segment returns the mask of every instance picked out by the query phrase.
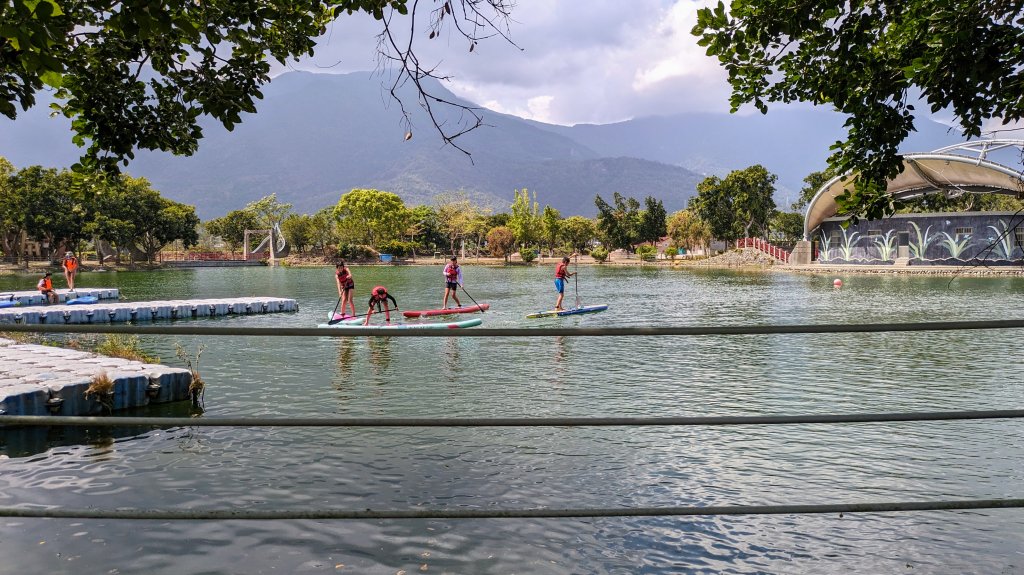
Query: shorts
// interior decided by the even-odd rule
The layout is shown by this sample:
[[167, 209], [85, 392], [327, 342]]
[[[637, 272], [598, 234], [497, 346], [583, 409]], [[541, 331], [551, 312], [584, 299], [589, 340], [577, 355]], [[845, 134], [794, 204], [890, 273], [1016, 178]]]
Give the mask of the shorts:
[[343, 286], [343, 290], [346, 292], [354, 290], [354, 282], [351, 281], [346, 283]]
[[564, 279], [562, 278], [555, 278], [554, 282], [556, 289], [556, 290], [559, 294], [564, 293]]
[[457, 289], [459, 285], [457, 281], [446, 281], [446, 288], [453, 290]]

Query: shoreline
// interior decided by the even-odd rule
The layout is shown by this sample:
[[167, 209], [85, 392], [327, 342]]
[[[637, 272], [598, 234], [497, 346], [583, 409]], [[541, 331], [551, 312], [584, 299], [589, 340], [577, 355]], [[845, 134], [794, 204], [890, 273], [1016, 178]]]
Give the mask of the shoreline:
[[[1024, 266], [987, 266], [983, 264], [972, 266], [915, 266], [818, 264], [796, 265], [768, 260], [746, 261], [729, 260], [730, 251], [722, 256], [697, 260], [668, 260], [642, 261], [637, 258], [613, 258], [601, 263], [588, 256], [581, 256], [572, 265], [622, 267], [652, 267], [695, 270], [710, 269], [775, 272], [809, 275], [883, 275], [991, 277], [1007, 277], [1024, 276]], [[501, 258], [479, 257], [467, 257], [459, 260], [462, 265], [489, 267], [528, 267], [553, 266], [560, 260], [556, 257], [539, 258], [529, 263], [518, 261], [506, 262]], [[183, 267], [158, 264], [146, 264], [133, 267], [89, 265], [86, 261], [80, 271], [94, 273], [137, 271], [159, 271], [171, 269], [184, 269]], [[36, 276], [48, 270], [56, 274], [56, 266], [34, 262], [28, 266], [0, 265], [0, 276]], [[395, 267], [414, 266], [419, 267], [443, 265], [447, 260], [418, 258], [414, 260], [402, 260], [389, 263], [352, 261], [347, 263], [354, 266]], [[329, 267], [333, 265], [325, 259], [282, 261], [281, 267]], [[728, 261], [714, 261], [725, 256]]]

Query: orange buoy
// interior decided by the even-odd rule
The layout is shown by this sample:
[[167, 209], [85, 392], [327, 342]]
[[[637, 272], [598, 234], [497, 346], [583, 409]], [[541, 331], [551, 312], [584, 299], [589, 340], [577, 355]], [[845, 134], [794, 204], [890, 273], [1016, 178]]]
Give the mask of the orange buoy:
[[841, 288], [843, 284], [842, 280], [838, 278], [834, 280], [833, 285], [836, 288]]

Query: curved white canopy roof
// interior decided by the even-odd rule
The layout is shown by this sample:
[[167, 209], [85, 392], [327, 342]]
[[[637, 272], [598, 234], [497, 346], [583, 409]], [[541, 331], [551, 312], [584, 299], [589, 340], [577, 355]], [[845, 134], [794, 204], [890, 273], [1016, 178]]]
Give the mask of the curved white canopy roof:
[[[996, 193], [1024, 195], [1024, 173], [985, 159], [988, 152], [1007, 147], [1016, 147], [1024, 149], [1024, 140], [985, 140], [951, 146], [927, 153], [903, 154], [904, 171], [888, 182], [887, 193], [899, 200], [934, 193], [944, 193], [951, 197], [967, 193]], [[836, 198], [853, 184], [848, 174], [833, 179], [825, 184], [810, 201], [805, 212], [804, 239], [810, 239], [810, 235], [824, 220], [837, 214]], [[978, 155], [974, 157], [964, 154], [974, 152]]]

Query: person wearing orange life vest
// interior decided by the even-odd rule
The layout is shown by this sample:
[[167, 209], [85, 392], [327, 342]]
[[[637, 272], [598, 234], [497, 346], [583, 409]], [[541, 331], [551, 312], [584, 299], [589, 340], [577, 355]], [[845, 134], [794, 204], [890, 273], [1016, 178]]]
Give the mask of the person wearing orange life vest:
[[457, 289], [462, 283], [462, 273], [461, 268], [457, 262], [457, 258], [453, 256], [443, 270], [446, 286], [442, 309], [448, 309], [448, 300], [450, 295], [453, 298], [457, 307], [462, 307], [459, 299], [457, 295]]
[[73, 252], [67, 251], [62, 262], [62, 266], [69, 290], [74, 290], [75, 288], [74, 282], [77, 271], [79, 267], [79, 263]]
[[58, 297], [52, 286], [51, 272], [46, 272], [37, 284], [37, 288], [46, 298], [48, 303], [54, 304], [58, 302]]
[[[378, 285], [371, 290], [371, 295], [368, 302], [369, 306], [365, 321], [363, 325], [368, 325], [370, 317], [374, 311], [375, 306], [378, 313], [382, 311], [385, 313], [385, 321], [390, 322], [390, 312], [392, 309], [397, 310], [398, 306], [394, 297], [389, 294], [384, 286]], [[394, 305], [392, 307], [388, 305], [388, 299]]]
[[570, 261], [570, 257], [563, 257], [561, 262], [556, 267], [555, 278], [554, 282], [558, 295], [556, 302], [555, 310], [562, 310], [562, 304], [564, 296], [565, 279], [566, 279], [575, 275], [573, 272], [569, 272], [567, 268]]

